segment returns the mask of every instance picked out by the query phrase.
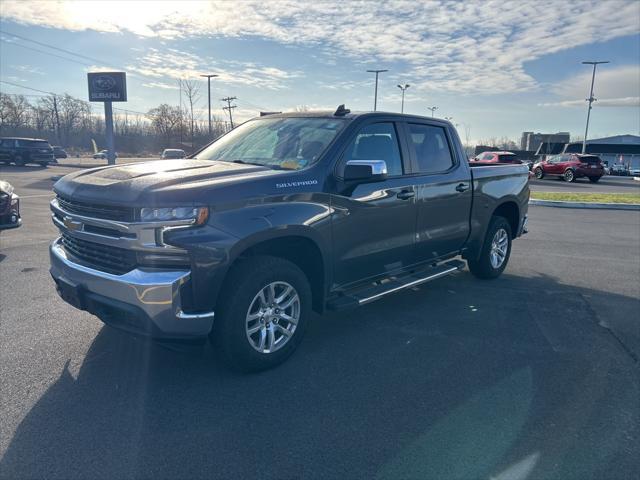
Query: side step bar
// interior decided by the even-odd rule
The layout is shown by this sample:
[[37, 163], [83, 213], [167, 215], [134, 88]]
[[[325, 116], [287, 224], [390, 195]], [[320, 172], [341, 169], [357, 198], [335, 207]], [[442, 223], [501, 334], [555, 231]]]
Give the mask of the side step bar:
[[393, 293], [425, 283], [451, 274], [464, 268], [466, 263], [457, 259], [446, 262], [400, 278], [393, 278], [374, 285], [368, 285], [359, 289], [347, 292], [343, 295], [328, 302], [327, 307], [330, 310], [339, 310], [367, 304], [377, 300], [389, 294]]

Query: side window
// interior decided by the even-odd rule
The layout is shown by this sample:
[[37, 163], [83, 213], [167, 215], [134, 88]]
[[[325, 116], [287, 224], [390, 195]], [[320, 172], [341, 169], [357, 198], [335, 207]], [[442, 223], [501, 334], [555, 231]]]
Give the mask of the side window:
[[[420, 173], [434, 173], [443, 172], [449, 169], [453, 166], [453, 159], [447, 139], [444, 127], [416, 124], [408, 124], [410, 134], [411, 146], [414, 150], [418, 168]], [[488, 154], [492, 158], [492, 154]]]
[[385, 160], [389, 177], [403, 175], [402, 161], [400, 154], [396, 132], [393, 123], [377, 123], [363, 127], [347, 149], [343, 163], [342, 169], [348, 160]]

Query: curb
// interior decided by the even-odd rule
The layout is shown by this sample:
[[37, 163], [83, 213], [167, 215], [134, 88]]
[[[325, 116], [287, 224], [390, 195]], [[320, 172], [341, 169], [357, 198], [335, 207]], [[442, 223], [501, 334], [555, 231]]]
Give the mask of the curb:
[[575, 202], [559, 201], [545, 200], [529, 199], [529, 205], [563, 208], [601, 209], [622, 210], [640, 211], [640, 204], [603, 203], [585, 202]]

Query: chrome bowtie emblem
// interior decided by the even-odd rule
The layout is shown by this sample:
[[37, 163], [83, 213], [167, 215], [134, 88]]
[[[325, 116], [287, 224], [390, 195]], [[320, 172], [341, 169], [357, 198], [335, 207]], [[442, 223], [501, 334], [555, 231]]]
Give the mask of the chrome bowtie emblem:
[[64, 218], [63, 222], [66, 228], [72, 231], [78, 231], [82, 229], [82, 223], [80, 222], [74, 221], [72, 218], [68, 217], [64, 217]]

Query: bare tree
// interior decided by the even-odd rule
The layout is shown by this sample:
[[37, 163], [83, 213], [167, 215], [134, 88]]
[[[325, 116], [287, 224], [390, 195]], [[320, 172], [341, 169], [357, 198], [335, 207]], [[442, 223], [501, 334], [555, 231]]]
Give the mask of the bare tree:
[[198, 101], [200, 97], [200, 93], [199, 88], [194, 80], [185, 80], [181, 82], [182, 90], [185, 95], [186, 96], [189, 108], [190, 129], [191, 147], [193, 152], [194, 140], [194, 124], [195, 120], [194, 115], [194, 104]]
[[0, 115], [2, 118], [2, 124], [9, 128], [18, 129], [27, 126], [31, 107], [27, 99], [22, 95], [13, 95], [3, 94], [2, 99], [2, 104], [0, 108], [2, 112]]
[[147, 115], [150, 119], [154, 130], [161, 136], [165, 138], [165, 146], [171, 146], [171, 140], [176, 135], [181, 119], [181, 111], [179, 107], [171, 106], [167, 104], [162, 104], [148, 111]]

